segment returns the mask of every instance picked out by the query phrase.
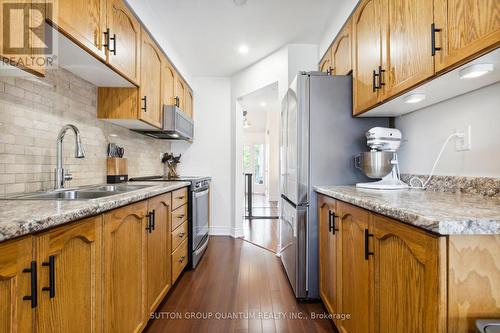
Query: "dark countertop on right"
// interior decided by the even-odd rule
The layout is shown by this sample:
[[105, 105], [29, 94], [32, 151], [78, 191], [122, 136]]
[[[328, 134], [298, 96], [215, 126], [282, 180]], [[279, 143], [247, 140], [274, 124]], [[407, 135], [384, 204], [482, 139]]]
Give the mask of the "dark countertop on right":
[[471, 235], [500, 234], [500, 197], [491, 197], [469, 194], [460, 194], [419, 190], [377, 190], [361, 189], [354, 186], [314, 186], [317, 192], [328, 196], [404, 222], [411, 225], [442, 235]]

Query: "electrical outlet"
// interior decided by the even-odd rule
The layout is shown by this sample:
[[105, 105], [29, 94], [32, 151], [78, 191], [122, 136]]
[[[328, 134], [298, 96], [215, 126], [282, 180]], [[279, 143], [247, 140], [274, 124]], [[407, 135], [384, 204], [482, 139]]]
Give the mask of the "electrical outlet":
[[457, 129], [453, 132], [455, 133], [459, 133], [463, 135], [462, 137], [455, 137], [455, 150], [458, 151], [470, 151], [471, 149], [471, 125], [469, 125], [465, 128], [461, 129]]

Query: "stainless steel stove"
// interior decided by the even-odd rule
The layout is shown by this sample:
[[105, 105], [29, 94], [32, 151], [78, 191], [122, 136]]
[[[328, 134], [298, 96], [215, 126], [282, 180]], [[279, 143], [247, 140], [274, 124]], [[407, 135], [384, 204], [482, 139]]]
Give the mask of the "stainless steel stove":
[[208, 245], [209, 239], [209, 192], [211, 177], [188, 176], [184, 176], [176, 178], [170, 178], [162, 176], [148, 176], [146, 177], [138, 177], [130, 179], [130, 181], [183, 181], [190, 182], [189, 191], [188, 209], [189, 213], [188, 223], [189, 229], [188, 235], [189, 251], [189, 266], [194, 270], [201, 259]]

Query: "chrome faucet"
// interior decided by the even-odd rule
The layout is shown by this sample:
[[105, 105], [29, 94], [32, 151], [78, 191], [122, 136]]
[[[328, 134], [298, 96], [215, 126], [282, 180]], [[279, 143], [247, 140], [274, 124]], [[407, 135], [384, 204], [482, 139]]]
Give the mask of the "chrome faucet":
[[62, 166], [63, 152], [63, 140], [66, 133], [70, 128], [75, 134], [75, 158], [85, 158], [85, 152], [84, 147], [81, 141], [81, 137], [80, 132], [77, 127], [71, 124], [68, 124], [63, 127], [59, 133], [57, 139], [57, 156], [55, 174], [55, 189], [59, 189], [64, 188], [65, 181], [72, 180], [72, 174], [65, 174]]

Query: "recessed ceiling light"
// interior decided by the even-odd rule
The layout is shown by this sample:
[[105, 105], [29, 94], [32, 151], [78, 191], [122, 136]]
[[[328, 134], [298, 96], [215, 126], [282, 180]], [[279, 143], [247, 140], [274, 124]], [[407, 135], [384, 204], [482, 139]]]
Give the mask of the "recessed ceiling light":
[[268, 104], [264, 101], [263, 100], [260, 104], [261, 107], [266, 107], [267, 105]]
[[246, 45], [241, 45], [238, 50], [240, 54], [247, 54], [249, 51], [249, 47]]
[[404, 99], [404, 103], [409, 104], [413, 104], [418, 103], [426, 99], [426, 95], [421, 93], [416, 93], [406, 96]]
[[239, 7], [240, 6], [242, 6], [246, 4], [247, 2], [247, 0], [233, 0], [234, 4]]
[[493, 71], [495, 65], [491, 64], [473, 64], [464, 68], [459, 71], [459, 75], [460, 79], [465, 79], [476, 78], [484, 75]]

